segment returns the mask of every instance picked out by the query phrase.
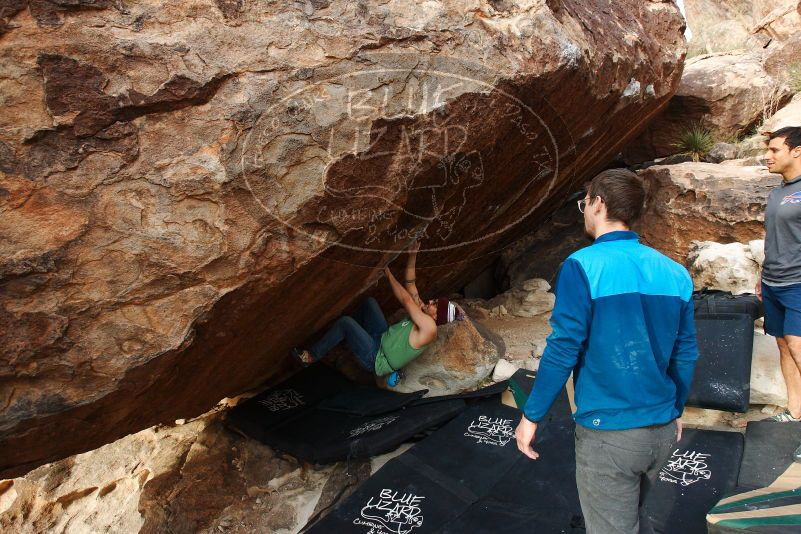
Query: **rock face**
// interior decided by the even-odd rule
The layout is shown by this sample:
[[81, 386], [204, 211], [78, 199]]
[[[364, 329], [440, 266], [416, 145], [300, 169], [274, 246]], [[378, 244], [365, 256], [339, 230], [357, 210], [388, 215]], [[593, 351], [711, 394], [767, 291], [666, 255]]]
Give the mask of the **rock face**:
[[780, 356], [775, 338], [755, 331], [754, 342], [754, 347], [752, 355], [751, 387], [750, 400], [751, 404], [770, 404], [787, 407], [787, 395], [786, 386], [780, 368]]
[[452, 322], [439, 328], [439, 338], [418, 357], [403, 368], [404, 379], [392, 390], [403, 392], [411, 392], [428, 389], [428, 396], [446, 395], [475, 390], [485, 379], [491, 375], [500, 355], [498, 346], [481, 334], [471, 320]]
[[74, 456], [33, 470], [24, 477], [0, 482], [0, 531], [24, 534], [55, 532], [95, 533], [100, 532], [150, 533], [177, 532], [225, 532], [229, 534], [246, 534], [254, 532], [298, 532], [312, 515], [347, 496], [371, 474], [373, 464], [383, 457], [326, 466], [304, 465], [257, 442], [234, 434], [224, 428], [220, 412], [208, 414], [185, 424], [147, 429], [90, 452]]
[[801, 45], [801, 26], [800, 24], [794, 35], [784, 41], [773, 44], [765, 51], [764, 64], [768, 73], [775, 77], [780, 78], [788, 77], [790, 69], [798, 63], [798, 50]]
[[769, 119], [765, 122], [761, 129], [767, 132], [772, 132], [784, 127], [791, 126], [797, 126], [801, 125], [801, 93], [794, 96], [790, 103], [780, 109]]
[[[463, 302], [470, 316], [477, 316], [485, 314], [480, 323], [500, 339], [504, 348], [502, 358], [515, 366], [533, 370], [538, 368], [540, 359], [546, 346], [546, 340], [551, 331], [549, 322], [551, 315], [550, 311], [528, 317], [524, 317], [508, 314], [501, 314], [489, 310], [490, 302], [478, 299]], [[501, 363], [502, 368], [506, 365]]]
[[753, 242], [757, 251], [752, 251], [750, 244], [732, 243], [722, 244], [709, 241], [693, 242], [687, 260], [696, 291], [703, 288], [725, 290], [734, 294], [753, 293], [758, 280], [761, 266], [759, 259], [764, 249], [764, 242], [759, 239]]
[[624, 152], [625, 160], [630, 163], [637, 163], [680, 152], [676, 145], [683, 131], [695, 123], [703, 123], [718, 141], [731, 139], [744, 133], [786, 103], [791, 98], [791, 91], [784, 81], [768, 74], [762, 64], [761, 55], [755, 52], [733, 52], [699, 56], [688, 60], [677, 92], [666, 108]]
[[661, 251], [684, 265], [692, 241], [714, 241], [720, 243], [745, 242], [764, 238], [764, 208], [769, 192], [782, 182], [780, 175], [771, 175], [765, 168], [704, 163], [684, 163], [670, 166], [653, 166], [641, 172], [647, 192], [646, 209], [637, 228], [645, 243]]
[[381, 268], [417, 234], [423, 241], [420, 266], [428, 294], [446, 293], [462, 286], [490, 263], [489, 256], [541, 221], [582, 181], [600, 170], [664, 105], [677, 88], [685, 51], [681, 17], [673, 2], [631, 0], [599, 4], [592, 1], [373, 3], [315, 1], [303, 4], [210, 1], [130, 3], [83, 1], [14, 2], [1, 15], [4, 113], [0, 117], [0, 444], [0, 476], [11, 476], [159, 423], [204, 413], [221, 398], [242, 392], [290, 368], [289, 347], [302, 343], [339, 314], [376, 280]]
[[725, 52], [747, 47], [751, 37], [750, 28], [755, 21], [756, 6], [749, 0], [684, 0], [684, 4], [688, 27], [691, 32], [691, 38], [688, 44], [690, 56], [719, 52]]
[[780, 0], [773, 2], [759, 2], [763, 5], [763, 9], [767, 8], [769, 11], [757, 21], [751, 29], [751, 33], [758, 34], [762, 34], [771, 40], [781, 41], [785, 41], [797, 34], [801, 26], [801, 3], [796, 0]]
[[706, 53], [727, 52], [740, 49], [761, 49], [790, 39], [801, 29], [801, 4], [796, 0], [684, 0], [685, 10], [688, 26], [692, 33], [689, 56], [693, 56]]
[[552, 311], [555, 301], [555, 295], [549, 291], [551, 286], [547, 281], [540, 279], [531, 279], [523, 282], [517, 286], [489, 300], [487, 304], [493, 314], [500, 316], [508, 314], [519, 317], [532, 317]]
[[557, 210], [547, 222], [538, 226], [536, 230], [505, 249], [500, 256], [496, 270], [496, 275], [499, 285], [504, 289], [521, 286], [524, 281], [534, 278], [544, 279], [553, 285], [560, 265], [571, 253], [590, 244], [591, 240], [585, 235], [583, 216], [577, 208], [576, 200], [583, 197], [574, 195], [573, 199]]
[[719, 163], [723, 161], [736, 159], [737, 153], [737, 148], [735, 145], [728, 143], [716, 143], [709, 152], [705, 158], [705, 161], [712, 163]]

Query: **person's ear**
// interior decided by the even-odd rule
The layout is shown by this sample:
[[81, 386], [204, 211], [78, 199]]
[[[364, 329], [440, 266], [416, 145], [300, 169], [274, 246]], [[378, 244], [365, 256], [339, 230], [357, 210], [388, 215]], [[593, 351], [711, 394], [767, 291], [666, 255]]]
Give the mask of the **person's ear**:
[[791, 152], [792, 156], [795, 158], [801, 157], [801, 145], [799, 145], [792, 149]]

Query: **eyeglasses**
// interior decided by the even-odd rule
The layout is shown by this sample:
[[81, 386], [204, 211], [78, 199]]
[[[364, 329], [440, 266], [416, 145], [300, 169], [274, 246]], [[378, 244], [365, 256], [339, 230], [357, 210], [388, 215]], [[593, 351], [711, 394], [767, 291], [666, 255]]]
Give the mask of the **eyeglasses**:
[[[583, 214], [585, 210], [586, 206], [590, 200], [586, 198], [583, 199], [579, 200], [578, 199], [577, 203], [579, 211]], [[598, 198], [603, 203], [603, 199], [600, 195], [596, 195], [597, 196], [594, 198]]]

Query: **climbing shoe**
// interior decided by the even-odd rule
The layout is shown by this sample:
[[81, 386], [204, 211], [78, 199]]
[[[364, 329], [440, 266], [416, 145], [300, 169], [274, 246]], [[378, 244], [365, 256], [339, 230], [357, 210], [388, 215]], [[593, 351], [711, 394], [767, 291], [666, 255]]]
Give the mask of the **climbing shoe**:
[[390, 387], [394, 387], [398, 384], [402, 377], [402, 376], [399, 371], [394, 371], [388, 376], [387, 381], [387, 385]]
[[291, 352], [293, 357], [305, 368], [316, 361], [308, 350], [301, 350], [297, 348], [293, 348]]
[[782, 422], [797, 422], [801, 421], [801, 418], [794, 418], [790, 413], [788, 409], [773, 416], [761, 420], [763, 421]]

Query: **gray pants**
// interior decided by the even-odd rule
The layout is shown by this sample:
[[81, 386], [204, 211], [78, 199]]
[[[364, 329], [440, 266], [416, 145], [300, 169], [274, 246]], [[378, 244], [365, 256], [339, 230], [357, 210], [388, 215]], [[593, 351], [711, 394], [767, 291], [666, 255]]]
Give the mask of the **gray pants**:
[[[673, 421], [664, 425], [626, 430], [613, 431], [591, 429], [577, 424], [575, 441], [576, 457], [576, 480], [587, 534], [638, 534], [640, 530], [641, 504], [662, 467], [670, 456], [676, 444], [677, 423]], [[650, 525], [646, 519], [642, 526], [642, 532], [650, 532]]]

